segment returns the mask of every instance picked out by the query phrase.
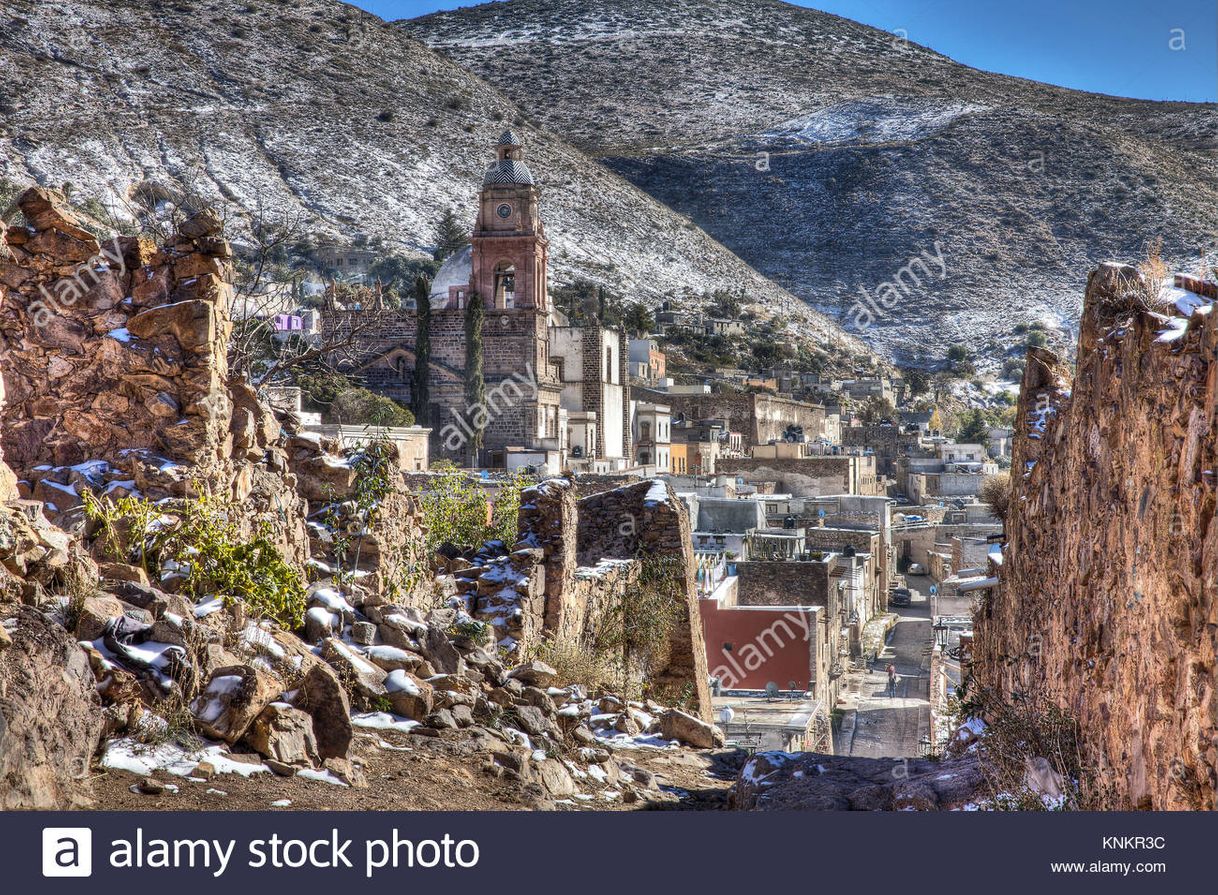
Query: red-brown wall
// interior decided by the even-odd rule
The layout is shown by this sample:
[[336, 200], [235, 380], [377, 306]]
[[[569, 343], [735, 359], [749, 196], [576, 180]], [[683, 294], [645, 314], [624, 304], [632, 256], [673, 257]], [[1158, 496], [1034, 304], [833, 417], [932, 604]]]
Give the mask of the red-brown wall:
[[[795, 681], [798, 689], [810, 689], [815, 679], [815, 648], [819, 627], [818, 607], [743, 607], [721, 608], [715, 599], [703, 599], [700, 603], [709, 674], [720, 678], [724, 689], [764, 689], [767, 683], [774, 682], [782, 689], [787, 689], [790, 681]], [[731, 650], [725, 649], [725, 644], [732, 644]]]

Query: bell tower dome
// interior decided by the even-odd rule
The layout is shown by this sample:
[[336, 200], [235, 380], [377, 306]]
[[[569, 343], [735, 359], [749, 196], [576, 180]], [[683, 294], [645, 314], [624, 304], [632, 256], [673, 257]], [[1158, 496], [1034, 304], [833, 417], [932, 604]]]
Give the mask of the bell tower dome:
[[508, 129], [499, 138], [496, 145], [496, 161], [488, 168], [483, 181], [477, 218], [471, 239], [472, 251], [471, 290], [479, 292], [487, 308], [546, 310], [548, 306], [548, 244], [540, 214], [540, 192], [527, 165], [523, 162], [523, 145], [515, 133]]

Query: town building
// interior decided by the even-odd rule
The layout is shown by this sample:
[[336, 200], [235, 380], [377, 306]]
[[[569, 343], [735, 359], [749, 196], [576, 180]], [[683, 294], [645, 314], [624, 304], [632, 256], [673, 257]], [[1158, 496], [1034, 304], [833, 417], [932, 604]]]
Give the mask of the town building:
[[642, 385], [660, 386], [666, 378], [666, 358], [657, 341], [651, 338], [636, 338], [629, 341], [630, 375], [638, 380]]
[[985, 478], [998, 472], [998, 465], [990, 459], [985, 448], [978, 444], [958, 444], [940, 439], [932, 439], [919, 449], [897, 459], [895, 463], [897, 490], [915, 504], [958, 498], [975, 499]]
[[632, 402], [632, 432], [635, 448], [635, 461], [637, 466], [653, 471], [652, 474], [666, 474], [672, 471], [671, 462], [672, 423], [670, 409], [667, 405], [655, 404], [647, 402]]
[[349, 282], [367, 285], [372, 267], [379, 258], [379, 254], [371, 249], [349, 245], [327, 244], [316, 248], [312, 256], [326, 276]]

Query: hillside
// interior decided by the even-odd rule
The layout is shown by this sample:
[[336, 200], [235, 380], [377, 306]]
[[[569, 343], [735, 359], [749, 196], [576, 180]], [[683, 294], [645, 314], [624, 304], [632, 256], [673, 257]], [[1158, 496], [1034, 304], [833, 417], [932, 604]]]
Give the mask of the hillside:
[[1218, 242], [1218, 106], [1117, 99], [979, 71], [896, 36], [842, 18], [772, 0], [613, 0], [592, 4], [569, 0], [508, 0], [402, 22], [404, 28], [479, 74], [514, 99], [538, 124], [565, 137], [696, 223], [763, 273], [821, 310], [853, 325], [860, 287], [872, 294], [916, 256], [942, 254], [947, 269], [941, 278], [936, 269], [863, 335], [872, 344], [909, 360], [934, 360], [956, 342], [1015, 342], [1014, 325], [1038, 320], [1059, 329], [1065, 342], [1077, 321], [1084, 273], [1102, 259], [1145, 257], [1148, 237], [1161, 236], [1166, 257], [1189, 268]]
[[[185, 188], [225, 207], [237, 239], [261, 208], [272, 221], [299, 220], [319, 238], [349, 242], [362, 233], [406, 253], [428, 252], [439, 213], [448, 206], [472, 218], [476, 194], [499, 132], [512, 125], [525, 141], [528, 160], [543, 189], [555, 283], [586, 277], [655, 304], [663, 295], [741, 287], [771, 309], [801, 305], [692, 224], [563, 141], [527, 123], [510, 98], [377, 17], [329, 0], [217, 0], [204, 4], [123, 0], [101, 4], [69, 0], [60, 4], [9, 0], [0, 14], [0, 186], [71, 184], [75, 200], [95, 199], [121, 217], [135, 194], [170, 195]], [[808, 313], [800, 322], [812, 332], [825, 333], [826, 322]]]

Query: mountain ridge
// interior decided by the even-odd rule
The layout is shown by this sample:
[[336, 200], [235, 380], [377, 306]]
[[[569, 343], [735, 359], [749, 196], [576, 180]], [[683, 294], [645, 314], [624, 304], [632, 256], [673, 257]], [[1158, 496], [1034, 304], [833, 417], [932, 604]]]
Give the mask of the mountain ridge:
[[583, 278], [655, 305], [667, 294], [688, 305], [706, 291], [743, 288], [770, 317], [785, 305], [797, 306], [799, 325], [847, 354], [866, 350], [762, 276], [693, 224], [555, 136], [533, 126], [506, 96], [397, 28], [353, 7], [325, 0], [286, 3], [267, 0], [155, 3], [150, 0], [118, 0], [103, 6], [74, 0], [55, 5], [9, 0], [0, 18], [0, 97], [5, 98], [0, 131], [0, 177], [15, 186], [72, 184], [75, 196], [93, 198], [122, 217], [136, 189], [169, 194], [186, 190], [228, 208], [239, 240], [263, 207], [277, 220], [299, 220], [320, 239], [347, 242], [358, 236], [383, 237], [394, 250], [416, 255], [429, 253], [436, 220], [446, 207], [472, 222], [478, 190], [500, 131], [513, 126], [525, 142], [526, 156], [541, 186], [556, 284]]
[[905, 363], [933, 363], [951, 345], [963, 340], [996, 355], [1022, 347], [1015, 326], [1040, 321], [1066, 345], [1072, 340], [1087, 270], [1112, 257], [1137, 261], [1159, 237], [1166, 257], [1177, 265], [1195, 265], [1199, 253], [1218, 249], [1218, 105], [1106, 97], [974, 69], [892, 34], [833, 15], [772, 0], [611, 0], [590, 6], [567, 0], [506, 0], [395, 23], [508, 92], [533, 118], [701, 226], [762, 273], [845, 325], [861, 289], [873, 291], [938, 240], [952, 265], [948, 277], [908, 295], [898, 310], [857, 335]]

